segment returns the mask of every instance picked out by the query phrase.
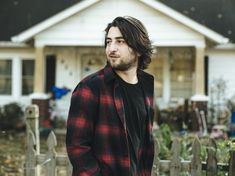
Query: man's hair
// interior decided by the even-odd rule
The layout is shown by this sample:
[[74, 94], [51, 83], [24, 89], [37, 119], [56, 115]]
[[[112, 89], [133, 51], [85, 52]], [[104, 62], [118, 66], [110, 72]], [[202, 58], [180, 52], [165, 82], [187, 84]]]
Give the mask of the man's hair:
[[[105, 35], [105, 39], [106, 39], [107, 36], [110, 28], [113, 27], [118, 27], [124, 39], [129, 47], [139, 54], [138, 63], [138, 68], [143, 70], [147, 68], [151, 61], [151, 56], [153, 52], [153, 50], [150, 39], [149, 38], [148, 33], [146, 29], [142, 23], [137, 19], [129, 16], [124, 16], [126, 17], [116, 17], [112, 22], [108, 24], [105, 30], [106, 34]], [[107, 45], [106, 40], [105, 40], [105, 47], [105, 49]]]

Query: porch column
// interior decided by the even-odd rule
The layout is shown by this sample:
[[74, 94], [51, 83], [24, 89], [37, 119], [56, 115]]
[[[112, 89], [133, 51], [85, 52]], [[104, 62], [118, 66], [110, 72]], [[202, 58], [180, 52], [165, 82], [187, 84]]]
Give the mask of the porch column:
[[19, 56], [15, 56], [13, 59], [13, 65], [12, 70], [13, 68], [12, 84], [12, 94], [15, 101], [18, 101], [20, 98], [22, 94], [22, 66], [21, 67], [22, 63], [21, 58]]
[[195, 95], [191, 97], [191, 100], [193, 104], [193, 108], [197, 108], [200, 113], [201, 117], [202, 124], [201, 129], [202, 127], [203, 131], [201, 131], [203, 135], [207, 134], [208, 123], [207, 116], [207, 108], [208, 98], [205, 94], [205, 87], [204, 89], [205, 83], [205, 79], [204, 64], [205, 48], [203, 47], [196, 47], [196, 51], [195, 56], [196, 54], [195, 61]]
[[45, 92], [45, 64], [44, 51], [44, 47], [40, 46], [40, 47], [38, 46], [37, 45], [35, 55], [36, 53], [35, 64], [35, 71], [34, 88], [34, 92], [31, 96], [32, 102], [32, 104], [35, 104], [39, 106], [39, 123], [41, 126], [43, 119], [50, 117], [49, 116], [49, 97]]
[[168, 58], [164, 58], [163, 63], [163, 97], [164, 103], [165, 105], [169, 104], [171, 97], [171, 86], [170, 88], [171, 81], [170, 66], [169, 60]]
[[205, 83], [205, 77], [204, 66], [204, 62], [205, 48], [203, 47], [196, 47], [196, 51], [195, 56], [196, 54], [195, 61], [195, 94], [198, 95], [205, 95], [205, 91], [204, 87]]
[[44, 47], [36, 47], [36, 53], [35, 51], [36, 56], [35, 61], [35, 71], [34, 88], [34, 93], [44, 93], [45, 85], [45, 64], [44, 51]]

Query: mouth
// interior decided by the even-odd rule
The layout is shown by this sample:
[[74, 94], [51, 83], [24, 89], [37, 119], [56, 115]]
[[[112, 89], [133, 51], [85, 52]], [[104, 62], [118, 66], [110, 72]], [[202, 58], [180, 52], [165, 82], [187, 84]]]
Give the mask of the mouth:
[[112, 54], [108, 56], [111, 58], [119, 58], [119, 56], [117, 55], [112, 55]]

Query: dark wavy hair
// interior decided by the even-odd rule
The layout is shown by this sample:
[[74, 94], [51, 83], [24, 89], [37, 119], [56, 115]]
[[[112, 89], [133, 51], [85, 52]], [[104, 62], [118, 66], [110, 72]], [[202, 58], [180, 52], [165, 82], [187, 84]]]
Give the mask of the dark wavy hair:
[[[151, 61], [151, 57], [153, 52], [153, 48], [146, 29], [142, 23], [137, 19], [129, 16], [124, 16], [126, 17], [116, 17], [112, 22], [108, 24], [105, 30], [106, 34], [105, 35], [105, 39], [106, 39], [108, 32], [111, 27], [118, 27], [124, 39], [129, 47], [131, 48], [140, 55], [138, 59], [138, 69], [142, 69], [143, 70], [147, 68]], [[107, 45], [106, 40], [105, 40], [105, 49]]]

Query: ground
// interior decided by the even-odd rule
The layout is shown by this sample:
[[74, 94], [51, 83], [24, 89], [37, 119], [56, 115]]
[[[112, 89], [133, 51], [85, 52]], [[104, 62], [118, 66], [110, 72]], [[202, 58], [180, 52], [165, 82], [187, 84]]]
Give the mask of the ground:
[[24, 162], [25, 158], [24, 154], [25, 148], [25, 144], [24, 133], [19, 134], [11, 133], [1, 132], [0, 137], [0, 154], [1, 152], [0, 159], [0, 176], [22, 176], [24, 171]]

